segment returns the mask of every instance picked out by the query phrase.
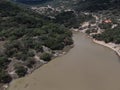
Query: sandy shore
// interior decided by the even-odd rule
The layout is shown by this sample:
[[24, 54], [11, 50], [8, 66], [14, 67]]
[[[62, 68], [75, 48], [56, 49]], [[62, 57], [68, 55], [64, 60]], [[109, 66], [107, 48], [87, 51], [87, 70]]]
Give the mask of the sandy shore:
[[109, 48], [113, 50], [120, 56], [120, 45], [119, 44], [109, 43], [105, 43], [104, 41], [100, 41], [93, 39], [93, 42], [104, 46]]
[[[90, 38], [91, 38], [94, 43], [107, 47], [111, 49], [117, 53], [118, 55], [119, 57], [120, 55], [120, 44], [111, 43], [110, 41], [110, 43], [106, 43], [103, 41], [99, 41], [91, 37], [91, 35], [86, 35]], [[85, 34], [87, 33], [85, 33], [86, 29], [82, 30], [80, 32]], [[76, 32], [76, 31], [80, 31], [78, 30], [72, 30]]]

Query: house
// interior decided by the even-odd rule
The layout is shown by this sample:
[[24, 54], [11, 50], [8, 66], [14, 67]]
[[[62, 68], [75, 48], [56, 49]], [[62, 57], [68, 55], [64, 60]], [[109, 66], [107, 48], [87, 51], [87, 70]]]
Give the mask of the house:
[[102, 22], [106, 23], [112, 23], [112, 20], [108, 19], [107, 19]]

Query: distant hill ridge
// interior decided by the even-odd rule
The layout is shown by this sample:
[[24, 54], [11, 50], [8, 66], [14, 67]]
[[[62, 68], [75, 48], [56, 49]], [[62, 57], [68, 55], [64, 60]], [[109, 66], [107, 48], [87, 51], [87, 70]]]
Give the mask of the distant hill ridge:
[[75, 6], [76, 9], [79, 10], [88, 10], [93, 11], [100, 10], [104, 10], [113, 8], [116, 9], [120, 9], [120, 0], [83, 0], [85, 1], [82, 0], [78, 2]]
[[53, 6], [53, 7], [56, 6], [54, 7], [59, 7], [63, 6], [66, 7], [73, 8], [78, 11], [82, 11], [80, 10], [84, 11], [87, 10], [91, 11], [104, 10], [114, 8], [120, 9], [120, 0], [12, 0], [14, 1], [26, 4], [32, 4], [36, 5], [46, 3], [46, 5], [49, 4]]
[[50, 0], [11, 0], [13, 1], [22, 3], [27, 4], [31, 4], [29, 5], [35, 4], [39, 4], [44, 3], [48, 1], [52, 1]]

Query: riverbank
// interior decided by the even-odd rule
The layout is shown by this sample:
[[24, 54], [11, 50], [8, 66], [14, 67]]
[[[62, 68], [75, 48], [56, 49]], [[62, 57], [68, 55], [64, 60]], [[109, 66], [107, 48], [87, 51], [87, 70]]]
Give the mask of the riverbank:
[[[86, 34], [87, 29], [89, 32], [89, 30], [93, 30], [93, 29], [97, 31], [95, 32], [91, 32], [88, 34], [86, 35], [90, 38], [91, 38], [94, 43], [107, 47], [111, 49], [116, 52], [119, 57], [120, 55], [120, 44], [116, 44], [111, 42], [107, 43], [103, 42], [105, 41], [100, 41], [93, 38], [92, 35], [103, 33], [101, 32], [105, 30], [102, 30], [99, 26], [99, 24], [101, 24], [103, 20], [99, 17], [101, 16], [99, 16], [92, 14], [95, 19], [96, 20], [94, 24], [89, 23], [91, 22], [86, 22], [81, 25], [81, 27], [82, 29], [75, 30], [73, 31], [77, 31], [81, 30], [79, 31]], [[113, 26], [111, 28], [113, 27], [114, 29], [116, 26], [114, 28], [114, 23]]]
[[119, 45], [112, 43], [105, 43], [104, 41], [100, 41], [93, 39], [93, 42], [104, 46], [109, 48], [116, 52], [118, 55], [119, 57], [120, 55], [120, 45]]
[[[57, 50], [56, 49], [55, 54], [54, 53], [51, 61], [55, 59], [56, 58], [60, 57], [68, 53], [74, 46], [74, 44], [70, 45], [69, 45], [63, 48], [65, 49], [61, 50]], [[39, 59], [39, 57], [37, 57], [35, 58], [39, 60], [39, 62], [29, 73], [24, 76], [27, 77], [31, 74], [35, 72], [34, 71], [40, 68], [46, 64], [50, 62], [49, 60], [49, 62], [45, 62], [45, 61]], [[1, 84], [0, 86], [0, 90], [8, 90], [10, 84]], [[17, 78], [13, 79], [13, 81], [17, 79], [18, 79], [20, 78]], [[23, 76], [23, 78], [24, 78], [24, 77]]]
[[[120, 45], [119, 44], [111, 43], [113, 42], [107, 43], [103, 42], [105, 41], [100, 41], [95, 39], [90, 35], [86, 35], [90, 38], [91, 38], [94, 43], [104, 46], [111, 49], [116, 52], [116, 53], [120, 58]], [[86, 34], [84, 30], [79, 32]]]
[[[100, 41], [93, 38], [92, 37], [91, 35], [88, 35], [89, 39], [90, 37], [94, 43], [104, 46], [111, 49], [116, 52], [116, 53], [120, 58], [120, 45], [119, 44], [111, 43], [113, 42], [107, 43], [103, 42], [105, 41]], [[86, 34], [85, 31], [82, 31], [80, 32]]]

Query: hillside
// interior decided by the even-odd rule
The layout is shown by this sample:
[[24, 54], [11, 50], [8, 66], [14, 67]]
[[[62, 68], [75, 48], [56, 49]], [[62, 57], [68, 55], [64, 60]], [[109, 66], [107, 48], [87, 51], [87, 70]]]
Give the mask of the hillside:
[[38, 14], [29, 9], [22, 8], [18, 6], [17, 5], [5, 0], [0, 0], [0, 66], [0, 84], [4, 83], [8, 83], [14, 78], [16, 78], [24, 76], [28, 73], [31, 73], [32, 71], [40, 66], [46, 62], [50, 61], [51, 59], [52, 58], [59, 54], [63, 48], [69, 45], [73, 44], [72, 37], [71, 39], [72, 33], [68, 29], [63, 26], [59, 24], [55, 24], [51, 19], [45, 16], [41, 15]]
[[105, 10], [112, 8], [116, 9], [114, 8], [120, 8], [120, 1], [118, 0], [14, 0], [12, 1], [20, 2], [25, 4], [29, 4], [33, 3], [35, 6], [35, 4], [38, 5], [38, 4], [43, 6], [44, 5], [49, 5], [55, 8], [68, 9], [68, 8], [70, 9], [74, 9], [78, 11], [82, 10], [85, 11], [85, 10], [90, 11]]
[[75, 5], [75, 9], [78, 11], [82, 11], [80, 10], [85, 11], [93, 11], [91, 12], [102, 10], [115, 9], [120, 9], [120, 1], [118, 0], [86, 0], [84, 1], [80, 1]]

